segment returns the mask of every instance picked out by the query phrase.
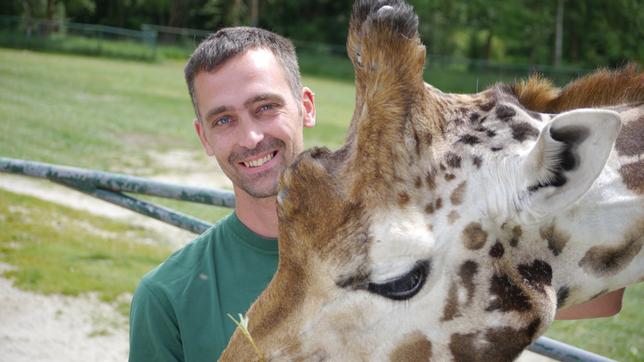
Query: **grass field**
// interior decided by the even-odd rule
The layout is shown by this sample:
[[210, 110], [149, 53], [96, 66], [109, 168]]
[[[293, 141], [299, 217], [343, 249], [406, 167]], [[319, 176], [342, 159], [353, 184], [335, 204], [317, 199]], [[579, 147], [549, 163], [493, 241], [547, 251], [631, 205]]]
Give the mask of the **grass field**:
[[[148, 176], [168, 171], [154, 162], [152, 155], [173, 150], [201, 152], [191, 124], [193, 113], [183, 79], [181, 62], [148, 63], [0, 49], [0, 156], [11, 157]], [[141, 238], [155, 238], [148, 231], [120, 222], [93, 216], [33, 198], [0, 191], [0, 259], [19, 268], [6, 274], [22, 288], [41, 292], [73, 294], [96, 290], [106, 301], [114, 301], [120, 293], [131, 292], [142, 274], [164, 259], [171, 252], [167, 248], [144, 246], [135, 241]], [[644, 333], [640, 330], [644, 322], [644, 312], [640, 309], [644, 298], [644, 284], [627, 289], [624, 310], [615, 318], [570, 322], [556, 322], [549, 336], [621, 361], [640, 361], [644, 359]], [[305, 133], [307, 146], [323, 144], [335, 149], [341, 143], [353, 109], [353, 85], [349, 82], [305, 75], [304, 82], [315, 91], [318, 113], [318, 125]], [[226, 211], [194, 206], [180, 206], [182, 210], [212, 221]], [[455, 84], [452, 89], [466, 88], [473, 92], [476, 82], [471, 77], [467, 84]], [[128, 305], [121, 305], [123, 312], [127, 312]], [[461, 74], [459, 79], [466, 79], [469, 75]]]

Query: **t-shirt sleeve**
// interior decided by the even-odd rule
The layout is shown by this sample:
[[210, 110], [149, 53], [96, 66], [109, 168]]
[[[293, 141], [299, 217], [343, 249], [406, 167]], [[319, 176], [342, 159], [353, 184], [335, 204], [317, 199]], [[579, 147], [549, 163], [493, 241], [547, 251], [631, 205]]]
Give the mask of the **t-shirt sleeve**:
[[129, 362], [162, 361], [184, 361], [183, 352], [180, 333], [174, 311], [164, 293], [147, 280], [143, 279], [137, 288], [132, 299], [130, 315], [130, 341]]

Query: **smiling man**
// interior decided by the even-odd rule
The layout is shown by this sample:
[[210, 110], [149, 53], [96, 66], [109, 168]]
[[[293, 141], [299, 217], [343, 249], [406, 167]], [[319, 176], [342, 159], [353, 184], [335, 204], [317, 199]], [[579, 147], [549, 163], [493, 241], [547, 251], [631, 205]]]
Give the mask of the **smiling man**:
[[245, 312], [270, 281], [276, 269], [278, 260], [276, 198], [280, 174], [303, 149], [303, 127], [312, 127], [315, 122], [314, 96], [310, 89], [302, 87], [294, 48], [289, 41], [273, 33], [255, 28], [223, 28], [199, 45], [185, 67], [185, 76], [196, 114], [194, 127], [206, 153], [215, 158], [223, 171], [232, 181], [236, 198], [235, 211], [173, 255], [142, 279], [133, 298], [130, 319], [130, 361], [215, 361], [224, 349], [235, 328], [234, 324], [227, 316]]

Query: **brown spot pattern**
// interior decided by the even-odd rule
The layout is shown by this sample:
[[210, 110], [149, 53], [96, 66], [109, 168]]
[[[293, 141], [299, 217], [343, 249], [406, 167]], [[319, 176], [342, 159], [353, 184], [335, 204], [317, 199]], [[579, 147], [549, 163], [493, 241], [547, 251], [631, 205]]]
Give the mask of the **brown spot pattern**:
[[507, 121], [514, 116], [515, 116], [516, 113], [514, 109], [508, 106], [501, 104], [497, 106], [496, 110], [496, 114], [499, 119], [503, 121]]
[[399, 206], [403, 206], [407, 204], [409, 202], [410, 198], [409, 194], [405, 192], [400, 192], [398, 195], [398, 202]]
[[462, 282], [468, 293], [468, 297], [467, 304], [469, 304], [474, 296], [475, 288], [474, 278], [478, 272], [478, 264], [473, 261], [469, 260], [461, 265], [460, 269], [459, 274], [461, 278]]
[[644, 153], [644, 131], [644, 115], [635, 121], [624, 124], [617, 138], [615, 146], [620, 155], [631, 156]]
[[416, 331], [404, 337], [405, 341], [399, 345], [390, 353], [389, 358], [391, 362], [406, 362], [425, 361], [429, 361], [432, 356], [432, 345], [425, 335], [419, 331]]
[[639, 194], [644, 194], [644, 157], [638, 161], [628, 164], [623, 165], [619, 170], [622, 177], [623, 181], [627, 188]]
[[451, 224], [452, 224], [460, 218], [460, 214], [455, 210], [452, 210], [448, 215], [448, 223]]
[[511, 327], [503, 327], [490, 329], [486, 330], [485, 337], [488, 342], [482, 354], [481, 361], [512, 361], [530, 344], [537, 335], [541, 324], [540, 318], [536, 318], [527, 327], [520, 329], [515, 329]]
[[433, 172], [431, 172], [426, 175], [426, 179], [425, 180], [430, 191], [433, 191], [436, 187], [435, 176]]
[[447, 299], [443, 310], [443, 314], [440, 321], [450, 321], [455, 317], [460, 315], [458, 299], [457, 295], [458, 290], [458, 286], [456, 282], [452, 281], [448, 293]]
[[595, 246], [590, 249], [579, 262], [579, 266], [589, 273], [599, 277], [613, 276], [628, 266], [633, 259], [640, 251], [644, 242], [644, 219], [637, 228], [629, 233], [623, 243], [617, 246]]
[[434, 212], [434, 207], [432, 203], [430, 203], [426, 205], [425, 210], [426, 213], [431, 214]]
[[504, 254], [504, 248], [502, 244], [498, 241], [490, 248], [489, 255], [492, 257], [497, 258], [501, 258]]
[[[449, 348], [453, 356], [455, 362], [478, 362], [501, 361], [512, 361], [534, 340], [541, 325], [541, 320], [537, 318], [524, 328], [516, 329], [509, 327], [492, 328], [485, 330], [484, 334], [481, 338], [481, 332], [462, 334], [456, 333], [451, 336], [449, 344]], [[483, 340], [488, 343], [479, 343]]]
[[478, 350], [475, 343], [479, 333], [475, 333], [463, 334], [456, 333], [451, 336], [449, 344], [449, 348], [453, 357], [455, 362], [473, 362], [479, 361], [480, 356], [478, 354]]
[[[467, 299], [464, 305], [469, 305], [473, 298], [475, 291], [475, 286], [474, 279], [478, 271], [478, 265], [475, 261], [468, 260], [461, 265], [458, 275], [460, 278], [460, 282], [467, 292]], [[451, 320], [455, 317], [461, 315], [460, 311], [460, 304], [458, 300], [458, 290], [459, 286], [456, 281], [452, 281], [444, 308], [443, 312], [442, 321], [447, 321]]]
[[414, 181], [414, 184], [415, 188], [420, 188], [422, 185], [422, 181], [420, 177], [418, 176], [417, 175]]
[[482, 158], [479, 156], [474, 156], [472, 159], [473, 164], [478, 168], [476, 169], [480, 169], [480, 168], [482, 164]]
[[559, 255], [567, 243], [570, 238], [570, 236], [561, 231], [556, 229], [554, 223], [549, 226], [540, 228], [540, 235], [543, 239], [547, 241], [548, 247], [556, 257]]
[[461, 157], [456, 154], [452, 152], [448, 152], [445, 159], [446, 164], [450, 167], [455, 168], [460, 168], [461, 166]]
[[445, 175], [445, 179], [446, 181], [450, 181], [456, 178], [456, 176], [454, 174], [448, 173], [446, 174]]
[[463, 201], [466, 183], [466, 181], [463, 181], [455, 188], [450, 197], [450, 202], [451, 200], [452, 205], [460, 205]]
[[535, 260], [530, 264], [521, 264], [517, 267], [520, 274], [527, 283], [534, 289], [545, 294], [545, 286], [550, 286], [552, 279], [552, 268], [548, 263], [542, 260]]
[[537, 138], [540, 132], [534, 127], [528, 123], [523, 122], [521, 123], [517, 123], [510, 126], [512, 133], [513, 138], [518, 141], [522, 142], [529, 138]]
[[490, 291], [492, 295], [496, 296], [496, 300], [495, 298], [485, 310], [488, 311], [500, 310], [505, 312], [508, 311], [525, 311], [530, 310], [532, 306], [528, 297], [519, 286], [518, 287], [509, 276], [505, 274], [496, 274], [491, 278], [490, 285]]
[[557, 290], [557, 307], [558, 309], [562, 307], [566, 302], [568, 297], [569, 297], [570, 290], [567, 286], [563, 286]]
[[463, 231], [463, 237], [464, 243], [467, 248], [471, 250], [477, 250], [483, 247], [487, 239], [487, 232], [483, 230], [480, 223], [473, 223], [468, 224]]
[[464, 134], [466, 135], [461, 136], [458, 141], [462, 143], [470, 145], [474, 145], [480, 143], [480, 142], [479, 138], [473, 135], [469, 134]]
[[510, 246], [515, 247], [517, 246], [520, 239], [522, 235], [522, 230], [520, 226], [515, 226], [512, 230], [512, 234], [509, 244], [510, 242]]

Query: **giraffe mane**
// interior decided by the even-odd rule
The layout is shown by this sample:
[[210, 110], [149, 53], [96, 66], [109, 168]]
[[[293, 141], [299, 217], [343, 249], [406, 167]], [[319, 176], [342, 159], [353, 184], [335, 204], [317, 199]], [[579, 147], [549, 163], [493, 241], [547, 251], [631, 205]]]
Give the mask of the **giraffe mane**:
[[635, 63], [629, 63], [625, 67], [615, 70], [601, 69], [591, 74], [576, 80], [562, 88], [558, 88], [549, 80], [538, 74], [516, 83], [511, 86], [512, 91], [523, 106], [533, 111], [552, 113], [557, 113], [568, 110], [585, 107], [598, 107], [616, 105], [627, 103], [644, 103], [644, 74]]

